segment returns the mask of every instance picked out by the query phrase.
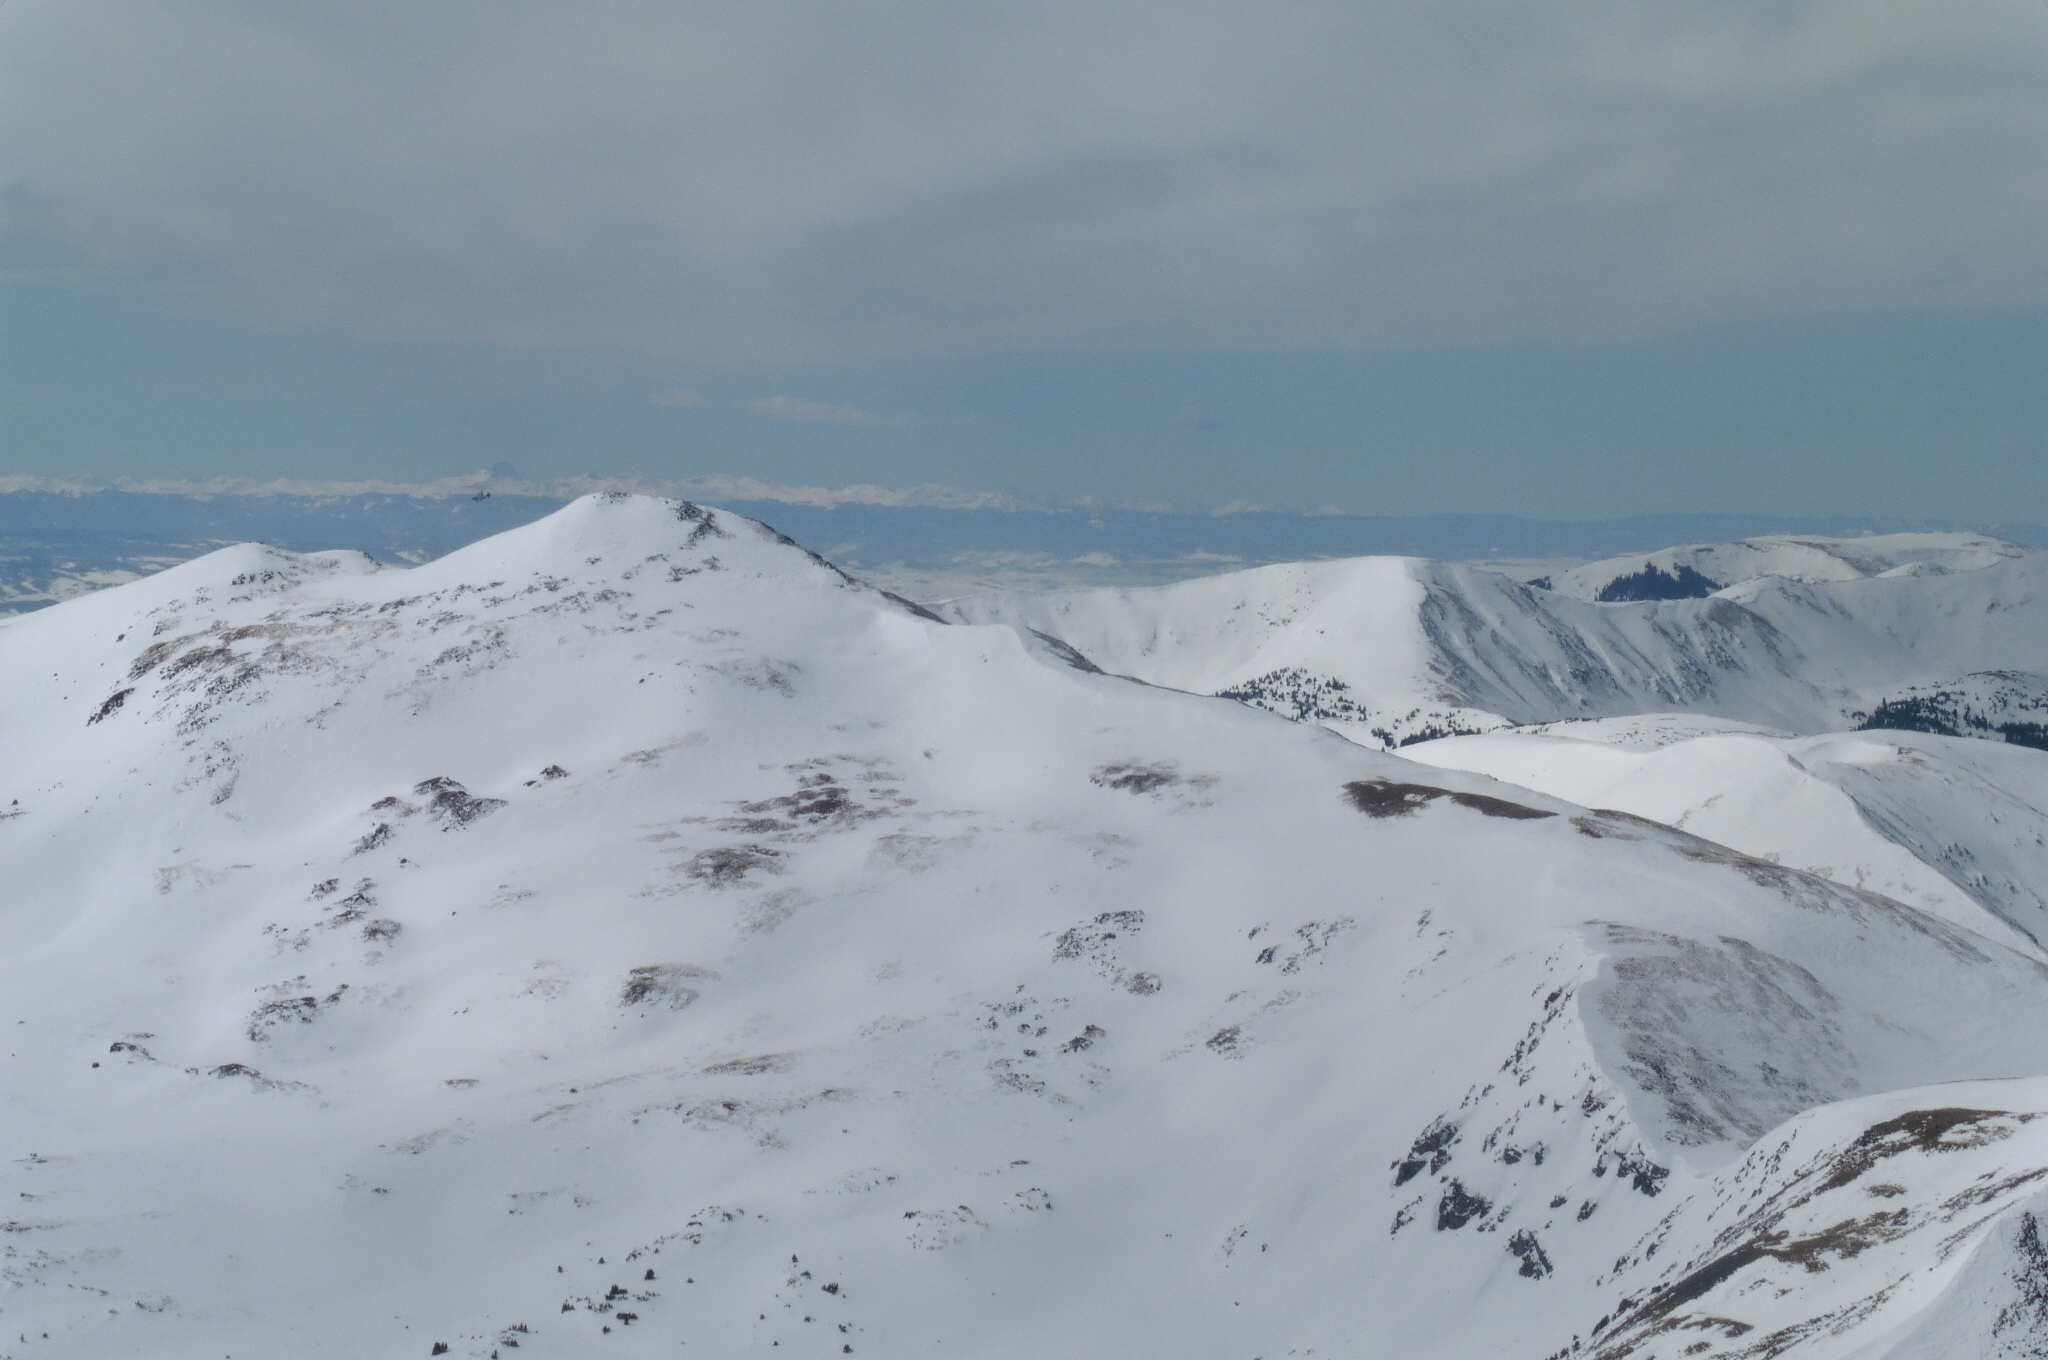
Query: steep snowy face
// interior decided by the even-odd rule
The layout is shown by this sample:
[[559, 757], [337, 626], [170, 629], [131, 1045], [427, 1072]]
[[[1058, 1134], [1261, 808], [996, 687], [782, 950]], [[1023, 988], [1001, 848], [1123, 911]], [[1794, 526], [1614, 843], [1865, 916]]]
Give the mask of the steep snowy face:
[[1158, 684], [1233, 697], [1380, 747], [1525, 723], [1668, 712], [1699, 714], [1811, 733], [1855, 727], [1901, 703], [1945, 721], [1938, 695], [1976, 695], [1990, 671], [2009, 698], [1976, 704], [1947, 731], [2023, 741], [2033, 732], [2031, 699], [2048, 681], [2048, 554], [2024, 553], [1962, 575], [1888, 575], [1821, 585], [1768, 576], [1705, 598], [1625, 604], [1589, 604], [1474, 567], [1412, 559], [1371, 558], [1264, 568], [1154, 589], [970, 597], [937, 607], [946, 618], [1003, 623], [1063, 640], [1106, 669]]
[[1774, 576], [1807, 583], [1841, 582], [1883, 575], [1933, 575], [1975, 571], [2028, 554], [2032, 550], [2005, 540], [1969, 533], [1910, 533], [1852, 538], [1775, 535], [1722, 544], [1690, 545], [1585, 564], [1549, 577], [1549, 589], [1578, 600], [1615, 602], [1695, 597], [1755, 579]]
[[2048, 1044], [2048, 969], [1980, 931], [1654, 823], [1403, 761], [1239, 705], [1130, 683], [1008, 627], [950, 626], [866, 588], [756, 523], [676, 501], [595, 499], [417, 570], [241, 547], [0, 626], [0, 864], [5, 870], [6, 1237], [0, 1239], [0, 1355], [564, 1355], [1192, 1355], [1656, 1355], [1674, 1334], [1732, 1356], [1755, 1327], [1810, 1326], [1813, 1357], [2010, 1302], [2048, 1102], [2037, 1083], [1989, 1080], [1960, 1097], [1932, 1082], [2038, 1076]]

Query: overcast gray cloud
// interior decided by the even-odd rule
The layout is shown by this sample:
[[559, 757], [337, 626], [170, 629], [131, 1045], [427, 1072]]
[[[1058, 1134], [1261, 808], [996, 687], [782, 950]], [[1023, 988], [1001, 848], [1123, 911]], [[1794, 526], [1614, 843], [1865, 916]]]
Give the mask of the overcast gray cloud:
[[54, 246], [19, 268], [83, 264], [170, 289], [187, 304], [267, 326], [337, 326], [373, 336], [623, 348], [687, 361], [746, 365], [1064, 345], [1290, 345], [1610, 338], [1708, 321], [1820, 309], [2006, 305], [2048, 299], [2048, 10], [2039, 0], [1653, 0], [1359, 0], [1319, 5], [1136, 0], [863, 3], [452, 0], [300, 5], [274, 0], [15, 0], [0, 11], [0, 201]]

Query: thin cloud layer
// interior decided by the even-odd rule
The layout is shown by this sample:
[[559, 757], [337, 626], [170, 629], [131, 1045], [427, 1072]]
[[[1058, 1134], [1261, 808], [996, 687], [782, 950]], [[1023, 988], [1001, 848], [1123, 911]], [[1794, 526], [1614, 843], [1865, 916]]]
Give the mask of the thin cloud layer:
[[589, 346], [719, 364], [788, 364], [1073, 345], [1264, 346], [1607, 339], [1710, 321], [1825, 309], [2005, 306], [2048, 299], [2048, 11], [2035, 0], [1735, 0], [1705, 7], [1622, 0], [1318, 3], [1250, 7], [1207, 0], [1052, 0], [1033, 6], [601, 0], [567, 8], [514, 0], [300, 6], [279, 3], [17, 0], [0, 11], [0, 193], [19, 255], [31, 220], [47, 265], [84, 265], [251, 324], [538, 347]]
[[491, 494], [565, 500], [592, 493], [624, 492], [709, 501], [768, 501], [822, 508], [850, 505], [971, 510], [1022, 508], [1022, 503], [1010, 496], [928, 484], [905, 488], [860, 484], [834, 488], [770, 482], [751, 477], [716, 474], [688, 479], [576, 477], [538, 481], [486, 470], [424, 482], [400, 482], [384, 479], [333, 480], [329, 479], [219, 477], [201, 480], [74, 477], [52, 478], [21, 474], [0, 474], [0, 495], [36, 493], [81, 497], [113, 492], [198, 498], [345, 497], [370, 496], [443, 500]]
[[779, 395], [753, 401], [748, 409], [756, 416], [792, 422], [860, 426], [912, 426], [927, 423], [924, 418], [914, 414], [883, 416], [849, 405], [839, 405]]

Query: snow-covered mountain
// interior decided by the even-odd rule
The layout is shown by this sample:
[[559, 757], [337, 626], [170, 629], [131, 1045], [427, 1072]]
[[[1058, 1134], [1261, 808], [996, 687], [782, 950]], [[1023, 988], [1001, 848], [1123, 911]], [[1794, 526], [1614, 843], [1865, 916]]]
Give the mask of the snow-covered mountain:
[[2022, 545], [1980, 534], [1946, 532], [1875, 535], [1850, 538], [1803, 535], [1771, 535], [1722, 544], [1697, 544], [1591, 562], [1544, 578], [1547, 588], [1580, 600], [1614, 602], [1697, 597], [1752, 580], [1773, 576], [1806, 583], [1844, 582], [1877, 576], [1936, 575], [1979, 570], [2029, 553]]
[[1664, 717], [1546, 725], [1411, 745], [1402, 754], [1431, 765], [1483, 773], [1579, 803], [1648, 817], [1750, 854], [1889, 896], [2023, 948], [2048, 946], [2048, 755], [2024, 747], [1891, 730], [1797, 738], [1719, 721]]
[[1994, 671], [1967, 675], [1946, 682], [1908, 686], [1884, 695], [1862, 722], [1867, 727], [1985, 738], [2048, 750], [2048, 676], [2010, 671]]
[[[1012, 627], [951, 624], [857, 583], [760, 524], [676, 501], [599, 497], [414, 570], [244, 546], [0, 625], [0, 864], [6, 867], [6, 1219], [0, 1243], [0, 1356], [772, 1355], [1540, 1357], [2025, 1355], [2048, 1343], [2040, 1217], [2048, 1208], [2048, 965], [2002, 914], [1966, 894], [1915, 904], [1756, 857], [1669, 826], [1403, 760], [1235, 703], [1129, 682]], [[1956, 672], [1999, 667], [1988, 635]], [[1402, 562], [1371, 570], [1422, 589]]]
[[[1902, 567], [1870, 578], [1817, 582], [1765, 575], [1700, 598], [1604, 605], [1524, 584], [1482, 568], [1410, 558], [1367, 558], [1273, 566], [1159, 588], [971, 596], [937, 608], [960, 622], [1000, 622], [1061, 640], [1109, 671], [1188, 691], [1232, 697], [1381, 746], [1521, 724], [1666, 712], [1705, 715], [1805, 733], [1854, 729], [1888, 704], [1926, 693], [1981, 689], [1988, 671], [2016, 693], [2048, 693], [2048, 554], [2001, 545], [1973, 570], [1962, 571], [1968, 549], [1956, 547], [1940, 573]], [[2006, 736], [1997, 724], [1960, 729], [1967, 735]]]

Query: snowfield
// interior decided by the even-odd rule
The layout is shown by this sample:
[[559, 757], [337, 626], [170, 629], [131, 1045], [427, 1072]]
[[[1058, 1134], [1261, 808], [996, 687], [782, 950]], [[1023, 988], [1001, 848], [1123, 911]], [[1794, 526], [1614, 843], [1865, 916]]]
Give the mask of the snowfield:
[[1911, 732], [1875, 731], [1801, 738], [1667, 717], [1566, 723], [1417, 744], [1402, 754], [1439, 767], [1479, 772], [1588, 805], [1622, 810], [1678, 827], [1736, 849], [1892, 897], [2026, 950], [2048, 944], [2048, 755], [2022, 747]]
[[[1395, 560], [1276, 569], [1236, 604], [1179, 587], [1140, 639], [1107, 607], [955, 606], [950, 621], [862, 585], [756, 522], [680, 502], [608, 496], [414, 569], [244, 546], [0, 625], [0, 862], [6, 869], [0, 1356], [911, 1356], [1546, 1358], [2029, 1356], [2048, 1344], [2048, 967], [2041, 949], [2039, 750], [1871, 732], [1800, 747], [1797, 724], [1872, 686], [2039, 666], [2031, 554], [1965, 574], [1762, 585], [1742, 598], [1599, 607]], [[1356, 691], [1399, 682], [1507, 721], [1506, 696], [1580, 692], [1600, 712], [1643, 699], [1712, 628], [1742, 665], [1705, 674], [1704, 730], [1476, 738], [1507, 777], [1421, 764], [1202, 691], [1340, 654]], [[1814, 825], [1778, 840], [1685, 796], [1686, 760]], [[1983, 884], [1910, 848], [1961, 835]], [[1539, 647], [1596, 646], [1591, 669], [1544, 671]], [[1447, 580], [1481, 603], [1432, 614]], [[1881, 591], [1935, 592], [1918, 613]]]

